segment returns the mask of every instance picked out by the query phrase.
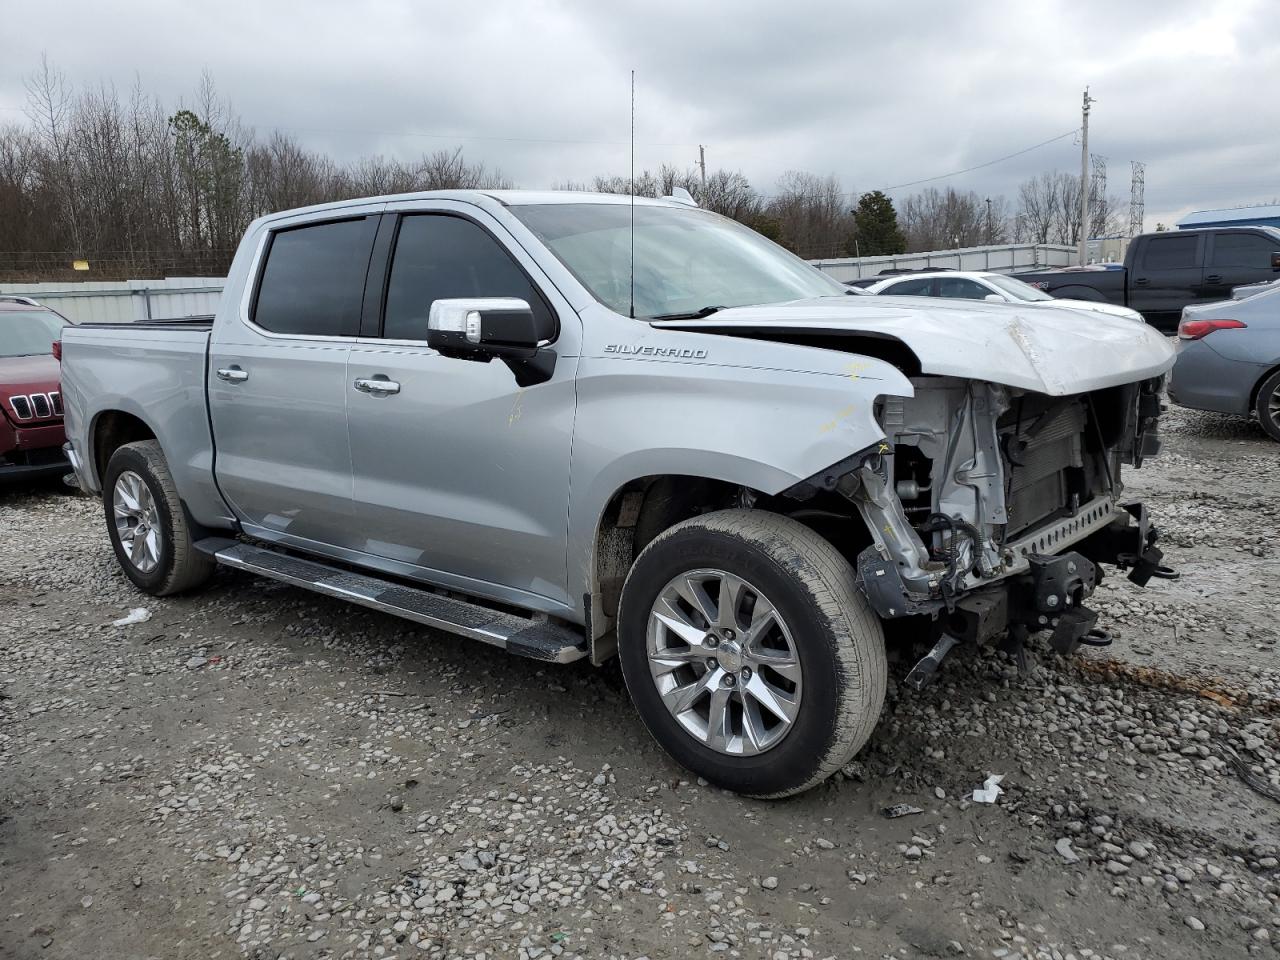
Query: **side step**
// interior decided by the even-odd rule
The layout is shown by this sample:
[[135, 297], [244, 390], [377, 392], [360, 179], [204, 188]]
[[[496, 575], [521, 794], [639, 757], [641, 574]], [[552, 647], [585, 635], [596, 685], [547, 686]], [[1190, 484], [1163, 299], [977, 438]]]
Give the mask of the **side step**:
[[212, 555], [218, 563], [259, 575], [503, 648], [513, 654], [555, 663], [569, 663], [587, 656], [587, 644], [582, 636], [569, 629], [549, 622], [492, 610], [484, 606], [374, 577], [226, 538], [216, 537], [196, 542], [197, 549]]

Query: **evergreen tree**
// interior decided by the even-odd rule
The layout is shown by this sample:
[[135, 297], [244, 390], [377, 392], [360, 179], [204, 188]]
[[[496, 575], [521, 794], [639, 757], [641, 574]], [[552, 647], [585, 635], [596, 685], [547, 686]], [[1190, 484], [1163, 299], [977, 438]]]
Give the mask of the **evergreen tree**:
[[873, 256], [899, 254], [906, 252], [906, 238], [898, 223], [897, 215], [892, 200], [881, 191], [877, 190], [861, 195], [854, 213], [855, 236], [850, 238], [847, 247], [848, 254], [856, 256]]

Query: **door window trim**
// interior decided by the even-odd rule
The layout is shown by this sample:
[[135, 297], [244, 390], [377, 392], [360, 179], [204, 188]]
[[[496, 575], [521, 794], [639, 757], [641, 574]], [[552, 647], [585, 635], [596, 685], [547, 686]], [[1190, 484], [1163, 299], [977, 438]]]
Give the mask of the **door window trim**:
[[[362, 333], [364, 297], [377, 248], [377, 240], [382, 227], [383, 204], [366, 212], [344, 211], [335, 215], [286, 222], [265, 228], [257, 243], [250, 266], [251, 284], [246, 282], [240, 303], [239, 318], [243, 326], [263, 337], [275, 340], [331, 344], [349, 344], [356, 341]], [[271, 245], [276, 235], [281, 232], [332, 223], [365, 219], [376, 218], [380, 221], [375, 228], [375, 237], [370, 254], [370, 262], [366, 265], [365, 278], [361, 293], [362, 312], [358, 319], [356, 335], [337, 335], [286, 334], [268, 330], [254, 322], [258, 297]]]
[[[465, 212], [445, 209], [388, 210], [383, 218], [394, 221], [389, 233], [391, 239], [384, 250], [379, 250], [375, 239], [375, 256], [381, 257], [378, 264], [371, 263], [368, 276], [371, 281], [378, 273], [381, 286], [377, 300], [375, 321], [369, 325], [370, 333], [365, 334], [365, 324], [362, 319], [360, 341], [365, 343], [374, 342], [386, 345], [417, 347], [427, 349], [425, 338], [419, 339], [384, 338], [386, 305], [396, 249], [404, 219], [411, 217], [450, 217], [471, 222], [493, 241], [525, 278], [534, 292], [555, 321], [555, 334], [546, 346], [552, 346], [559, 340], [562, 329], [561, 316], [539, 284], [508, 246], [502, 242], [486, 224]], [[379, 237], [382, 229], [380, 224]]]

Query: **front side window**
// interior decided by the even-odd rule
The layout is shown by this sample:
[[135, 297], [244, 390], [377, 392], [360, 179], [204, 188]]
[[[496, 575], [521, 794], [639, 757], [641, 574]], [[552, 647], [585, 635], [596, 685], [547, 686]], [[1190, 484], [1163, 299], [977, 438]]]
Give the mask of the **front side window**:
[[706, 309], [773, 303], [818, 297], [848, 296], [845, 287], [746, 226], [702, 210], [661, 205], [596, 202], [519, 205], [510, 209], [603, 305], [624, 316], [633, 313], [637, 318], [652, 319], [695, 313]]
[[60, 338], [62, 329], [66, 322], [61, 316], [52, 312], [40, 310], [25, 311], [0, 311], [0, 357], [52, 355], [52, 343]]
[[536, 315], [550, 316], [550, 309], [530, 280], [505, 249], [484, 229], [472, 221], [455, 216], [426, 214], [406, 216], [400, 225], [388, 283], [383, 336], [390, 339], [425, 340], [431, 304], [438, 299], [507, 297], [526, 301]]
[[1012, 277], [999, 275], [986, 277], [987, 281], [1016, 300], [1026, 302], [1050, 301], [1055, 298], [1025, 282]]
[[1273, 240], [1258, 234], [1219, 234], [1214, 239], [1214, 247], [1210, 263], [1213, 267], [1233, 267], [1271, 269], [1272, 255], [1280, 251], [1280, 238]]
[[989, 295], [993, 295], [989, 289], [974, 281], [965, 278], [953, 277], [940, 277], [939, 282], [939, 296], [945, 298], [970, 299], [980, 300]]
[[930, 296], [933, 283], [933, 278], [920, 278], [918, 279], [906, 280], [889, 286], [882, 292], [886, 295], [901, 296]]
[[322, 337], [357, 336], [365, 281], [378, 217], [364, 217], [287, 229], [276, 232], [271, 241], [262, 273], [252, 319], [257, 326], [274, 333]]
[[1197, 253], [1198, 237], [1194, 235], [1187, 236], [1154, 237], [1149, 240], [1143, 263], [1146, 269], [1168, 269], [1191, 268], [1197, 266]]

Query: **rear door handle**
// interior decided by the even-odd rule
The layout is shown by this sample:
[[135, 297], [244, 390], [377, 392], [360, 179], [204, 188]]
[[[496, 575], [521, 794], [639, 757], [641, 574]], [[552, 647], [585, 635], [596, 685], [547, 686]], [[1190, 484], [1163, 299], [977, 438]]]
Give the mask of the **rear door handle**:
[[249, 377], [249, 373], [238, 366], [234, 365], [228, 368], [219, 368], [216, 372], [217, 377], [222, 380], [232, 383], [238, 383], [246, 381]]
[[357, 378], [354, 382], [354, 386], [357, 390], [377, 396], [392, 395], [400, 392], [400, 384], [381, 375], [370, 378]]
[[1148, 278], [1143, 277], [1134, 279], [1135, 286], [1136, 285], [1144, 286], [1149, 284]]

